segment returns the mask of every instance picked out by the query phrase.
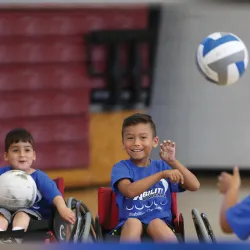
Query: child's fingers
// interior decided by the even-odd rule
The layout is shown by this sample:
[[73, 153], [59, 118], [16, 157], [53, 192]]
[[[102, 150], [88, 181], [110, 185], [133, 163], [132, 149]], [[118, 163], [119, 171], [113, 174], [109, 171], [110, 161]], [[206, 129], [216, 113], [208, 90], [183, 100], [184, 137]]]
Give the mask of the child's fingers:
[[178, 179], [178, 183], [179, 181], [182, 185], [184, 182], [184, 178], [182, 174], [180, 173], [179, 172]]
[[239, 170], [238, 166], [234, 166], [233, 173], [233, 175], [239, 177]]
[[70, 217], [67, 219], [69, 223], [70, 222], [72, 224], [76, 223], [75, 222], [75, 219], [71, 217]]
[[167, 148], [166, 145], [162, 144], [160, 144], [160, 147], [162, 151], [166, 151]]
[[163, 145], [170, 146], [171, 145], [171, 141], [169, 140], [166, 141], [165, 139], [163, 143], [165, 144]]
[[172, 182], [177, 183], [180, 181], [180, 177], [177, 175], [173, 175], [172, 180]]
[[184, 177], [181, 173], [181, 180], [180, 178], [181, 184], [184, 184]]
[[72, 224], [75, 224], [75, 221], [71, 219], [69, 219], [68, 222]]

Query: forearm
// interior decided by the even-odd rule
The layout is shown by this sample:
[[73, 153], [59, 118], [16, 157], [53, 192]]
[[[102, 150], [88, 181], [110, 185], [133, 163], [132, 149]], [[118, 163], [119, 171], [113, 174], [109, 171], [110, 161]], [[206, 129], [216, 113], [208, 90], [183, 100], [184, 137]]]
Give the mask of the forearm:
[[200, 183], [194, 174], [192, 173], [177, 160], [174, 161], [168, 164], [173, 168], [179, 170], [182, 175], [183, 175], [184, 179], [184, 184], [182, 186], [186, 189], [190, 191], [195, 191], [199, 189], [200, 185]]
[[233, 187], [231, 187], [225, 195], [223, 200], [220, 212], [220, 221], [221, 229], [226, 233], [231, 233], [232, 231], [232, 230], [229, 225], [226, 218], [226, 213], [229, 208], [237, 204], [238, 200], [238, 194], [239, 190], [237, 188]]
[[127, 185], [121, 185], [120, 188], [118, 183], [118, 187], [121, 193], [128, 198], [133, 198], [141, 194], [147, 190], [153, 185], [162, 179], [162, 172], [159, 172], [157, 173], [132, 183], [128, 183]]
[[62, 196], [59, 195], [55, 197], [53, 201], [53, 204], [56, 206], [57, 210], [61, 210], [59, 209], [67, 207], [64, 199]]

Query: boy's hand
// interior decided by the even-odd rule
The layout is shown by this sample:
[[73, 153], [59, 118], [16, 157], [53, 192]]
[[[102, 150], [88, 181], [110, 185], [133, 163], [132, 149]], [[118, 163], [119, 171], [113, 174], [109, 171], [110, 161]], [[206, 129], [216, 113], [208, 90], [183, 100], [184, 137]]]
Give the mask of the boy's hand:
[[66, 207], [64, 207], [57, 211], [59, 212], [61, 217], [66, 221], [72, 224], [74, 224], [76, 220], [75, 215], [75, 214], [72, 210], [65, 206]]
[[164, 141], [161, 145], [160, 143], [160, 156], [162, 160], [166, 161], [169, 165], [174, 161], [175, 161], [175, 143], [170, 141], [171, 140], [166, 141], [165, 139]]
[[229, 174], [225, 172], [222, 172], [218, 179], [218, 186], [220, 193], [224, 194], [227, 193], [228, 190], [233, 187], [234, 188], [239, 189], [241, 184], [241, 180], [238, 167], [236, 165], [233, 170], [233, 174]]
[[184, 182], [184, 178], [182, 174], [181, 174], [179, 170], [175, 169], [173, 170], [164, 170], [163, 173], [163, 178], [165, 179], [169, 178], [167, 179], [171, 179], [169, 180], [174, 183], [179, 183], [179, 181], [182, 185]]

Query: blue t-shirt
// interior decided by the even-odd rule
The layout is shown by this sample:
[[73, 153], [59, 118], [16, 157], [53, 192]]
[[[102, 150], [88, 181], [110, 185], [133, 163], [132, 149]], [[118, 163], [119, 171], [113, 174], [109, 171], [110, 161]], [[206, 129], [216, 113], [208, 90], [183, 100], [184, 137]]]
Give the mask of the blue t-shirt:
[[[34, 180], [37, 186], [37, 195], [36, 200], [33, 206], [29, 209], [33, 210], [37, 212], [41, 215], [42, 219], [51, 220], [53, 216], [53, 201], [56, 196], [61, 195], [62, 195], [58, 189], [55, 182], [49, 178], [47, 174], [40, 170], [37, 170], [31, 174], [31, 176]], [[1, 175], [6, 172], [12, 170], [12, 168], [8, 166], [6, 167], [0, 168], [0, 175]]]
[[247, 196], [247, 197], [237, 204], [226, 211], [226, 219], [232, 230], [241, 240], [246, 240], [250, 235], [250, 196]]
[[137, 218], [144, 223], [147, 224], [152, 220], [156, 218], [162, 218], [166, 223], [170, 224], [172, 223], [171, 204], [171, 192], [181, 192], [185, 190], [180, 187], [179, 183], [177, 184], [172, 183], [167, 179], [162, 179], [157, 183], [152, 186], [147, 190], [138, 196], [134, 197], [133, 199], [125, 197], [120, 193], [116, 185], [119, 180], [124, 179], [129, 179], [133, 182], [137, 181], [144, 178], [152, 175], [158, 172], [166, 170], [170, 170], [173, 169], [164, 162], [165, 161], [159, 160], [151, 160], [150, 166], [144, 167], [139, 167], [133, 164], [131, 160], [123, 160], [113, 166], [111, 177], [111, 182], [112, 188], [116, 195], [116, 200], [119, 210], [119, 222], [117, 228], [123, 225], [125, 221], [129, 218]]

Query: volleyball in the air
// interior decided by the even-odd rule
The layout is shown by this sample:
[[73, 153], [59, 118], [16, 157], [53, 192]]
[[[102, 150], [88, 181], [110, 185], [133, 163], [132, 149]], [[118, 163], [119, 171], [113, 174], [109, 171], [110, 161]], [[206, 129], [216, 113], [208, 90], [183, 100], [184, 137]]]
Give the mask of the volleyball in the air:
[[218, 85], [230, 85], [238, 81], [244, 73], [248, 65], [248, 51], [245, 45], [241, 39], [235, 35], [231, 33], [220, 32], [216, 32], [208, 36], [199, 44], [196, 56], [196, 60], [197, 66], [199, 70], [206, 79]]
[[31, 207], [34, 203], [36, 199], [37, 193], [37, 187], [35, 182], [31, 176], [25, 172], [20, 170], [12, 170], [7, 172], [6, 172], [0, 176], [0, 208], [5, 208], [8, 210], [13, 212], [19, 210], [17, 209], [22, 209]]

